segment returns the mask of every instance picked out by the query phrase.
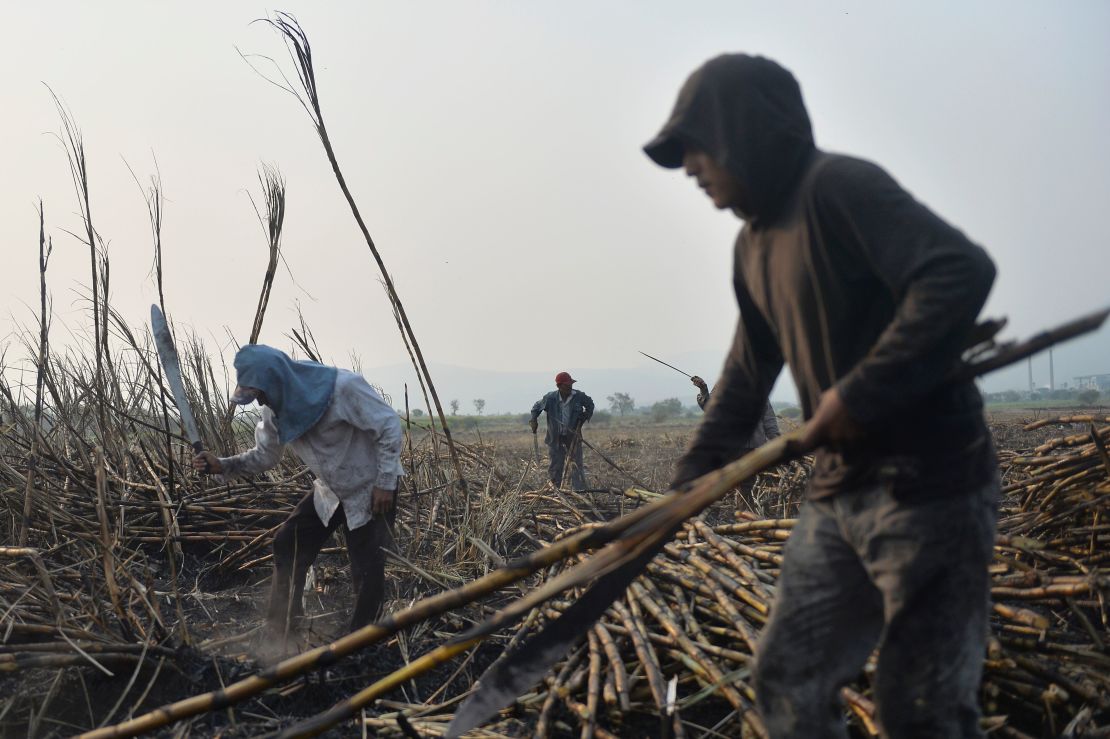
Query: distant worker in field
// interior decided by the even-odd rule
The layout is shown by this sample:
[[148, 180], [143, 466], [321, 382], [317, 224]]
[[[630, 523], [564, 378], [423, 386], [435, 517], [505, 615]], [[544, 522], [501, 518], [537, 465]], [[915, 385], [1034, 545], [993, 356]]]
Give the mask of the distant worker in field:
[[[765, 405], [761, 418], [751, 435], [739, 451], [737, 457], [743, 456], [753, 450], [763, 445], [768, 441], [781, 435], [774, 410], [769, 400]], [[700, 390], [695, 400], [704, 412], [710, 399], [710, 391], [704, 379], [694, 374], [691, 379], [693, 385]], [[756, 480], [750, 479], [741, 483], [739, 487], [745, 504], [751, 509], [758, 512], [752, 495]]]
[[[754, 431], [741, 452], [740, 456], [761, 446], [768, 441], [781, 435], [775, 412], [769, 400], [765, 406], [762, 416]], [[710, 390], [702, 377], [696, 375], [691, 377], [692, 384], [700, 390], [695, 399], [699, 407], [704, 411], [710, 399]]]
[[276, 349], [261, 344], [241, 347], [234, 360], [238, 383], [231, 400], [241, 406], [257, 401], [263, 410], [255, 431], [255, 447], [239, 455], [221, 458], [204, 451], [193, 459], [194, 468], [231, 478], [256, 474], [276, 467], [287, 444], [315, 474], [313, 490], [304, 497], [274, 535], [274, 569], [267, 618], [269, 635], [284, 637], [303, 618], [302, 599], [307, 571], [332, 533], [344, 525], [356, 602], [349, 627], [354, 630], [377, 620], [384, 600], [385, 548], [392, 546], [392, 526], [396, 509], [396, 495], [401, 469], [402, 430], [397, 414], [360, 374], [308, 361], [295, 361]]
[[556, 487], [561, 487], [564, 473], [569, 467], [572, 489], [577, 490], [585, 489], [582, 445], [580, 437], [582, 424], [589, 421], [594, 411], [594, 402], [587, 394], [572, 388], [575, 381], [568, 372], [559, 372], [555, 378], [556, 390], [547, 393], [533, 405], [529, 422], [533, 434], [537, 433], [539, 413], [545, 412], [547, 424], [545, 439], [549, 452], [549, 478]]
[[874, 693], [883, 737], [983, 737], [977, 698], [988, 630], [989, 563], [992, 557], [999, 488], [996, 458], [975, 382], [949, 380], [994, 280], [995, 268], [985, 252], [919, 202], [875, 163], [817, 150], [799, 86], [788, 70], [765, 58], [734, 54], [712, 58], [688, 78], [661, 133], [644, 149], [662, 167], [684, 168], [719, 209], [729, 209], [745, 223], [735, 244], [733, 285], [741, 313], [733, 344], [703, 421], [678, 466], [676, 488], [736, 458], [759, 423], [772, 387], [785, 362], [791, 370], [807, 422], [800, 446], [817, 451], [806, 499], [787, 545], [769, 621], [762, 634], [752, 675], [759, 709], [771, 738], [847, 737], [839, 689], [858, 674], [876, 645], [880, 648]]

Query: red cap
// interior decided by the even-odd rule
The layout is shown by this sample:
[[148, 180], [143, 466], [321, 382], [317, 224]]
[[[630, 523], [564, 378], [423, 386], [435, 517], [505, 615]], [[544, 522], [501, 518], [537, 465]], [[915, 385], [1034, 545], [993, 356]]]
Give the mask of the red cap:
[[557, 374], [555, 378], [555, 384], [558, 385], [576, 382], [569, 373], [564, 371]]

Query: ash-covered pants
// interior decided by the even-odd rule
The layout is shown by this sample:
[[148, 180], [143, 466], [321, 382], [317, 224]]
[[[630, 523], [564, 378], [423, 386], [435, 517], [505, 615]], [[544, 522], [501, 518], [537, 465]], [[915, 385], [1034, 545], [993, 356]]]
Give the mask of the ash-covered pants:
[[[270, 624], [282, 629], [303, 615], [302, 599], [307, 571], [330, 536], [342, 524], [346, 529], [346, 517], [341, 505], [325, 527], [315, 510], [313, 495], [310, 491], [298, 504], [287, 520], [277, 530], [273, 541], [274, 567], [267, 619]], [[395, 512], [385, 516], [380, 516], [354, 530], [345, 530], [354, 591], [358, 595], [350, 626], [352, 631], [376, 620], [379, 616], [384, 598], [385, 548], [393, 547], [392, 524], [395, 516]]]
[[[555, 443], [548, 444], [549, 454], [549, 478], [556, 487], [561, 487], [564, 469], [570, 473], [572, 489], [578, 491], [586, 488], [584, 473], [582, 443], [575, 435], [557, 436]], [[571, 459], [568, 466], [567, 461], [568, 452], [570, 452]]]
[[847, 738], [839, 688], [857, 677], [874, 647], [879, 646], [878, 667], [874, 684], [879, 721], [884, 737], [926, 739], [980, 737], [978, 693], [988, 631], [989, 565], [993, 552], [999, 483], [995, 481], [973, 493], [912, 504], [895, 500], [887, 483], [841, 493], [830, 499], [806, 502], [787, 544], [771, 617], [758, 646], [754, 681], [759, 709], [772, 739]]

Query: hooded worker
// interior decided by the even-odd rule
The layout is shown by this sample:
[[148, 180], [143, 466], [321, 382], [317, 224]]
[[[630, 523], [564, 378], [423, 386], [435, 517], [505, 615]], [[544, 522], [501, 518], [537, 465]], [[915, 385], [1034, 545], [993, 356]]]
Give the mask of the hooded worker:
[[532, 406], [529, 423], [533, 433], [537, 433], [539, 413], [546, 413], [546, 428], [545, 439], [549, 452], [549, 478], [556, 487], [560, 487], [565, 473], [569, 467], [573, 490], [584, 490], [585, 483], [581, 437], [581, 426], [590, 420], [594, 411], [594, 401], [582, 391], [572, 388], [576, 382], [568, 372], [562, 371], [555, 376], [556, 390], [547, 393]]
[[255, 447], [239, 455], [220, 458], [206, 451], [194, 457], [194, 468], [224, 475], [225, 479], [257, 474], [277, 466], [287, 445], [315, 474], [312, 492], [305, 495], [273, 537], [274, 567], [267, 621], [270, 632], [284, 637], [303, 617], [303, 590], [308, 569], [331, 534], [343, 525], [357, 598], [350, 625], [351, 631], [374, 621], [380, 613], [384, 599], [385, 549], [392, 545], [391, 527], [396, 509], [396, 493], [401, 470], [402, 431], [396, 412], [360, 374], [310, 361], [295, 361], [276, 349], [259, 344], [241, 347], [234, 360], [238, 383], [231, 400], [242, 406], [257, 401], [263, 410], [255, 431]]
[[753, 676], [758, 705], [770, 737], [846, 737], [839, 689], [858, 673], [876, 645], [880, 648], [875, 685], [880, 728], [887, 737], [981, 737], [977, 697], [987, 630], [989, 579], [998, 491], [996, 459], [974, 382], [950, 380], [996, 272], [985, 252], [919, 202], [876, 164], [816, 149], [799, 86], [790, 72], [767, 58], [730, 54], [713, 58], [693, 73], [682, 87], [670, 118], [645, 151], [660, 166], [685, 169], [718, 208], [730, 210], [745, 223], [736, 241], [732, 282], [741, 313], [734, 340], [702, 425], [679, 463], [673, 485], [679, 486], [734, 459], [756, 427], [783, 362], [789, 365], [807, 421], [802, 447], [817, 453], [805, 501], [786, 550], [770, 620], [762, 635]]

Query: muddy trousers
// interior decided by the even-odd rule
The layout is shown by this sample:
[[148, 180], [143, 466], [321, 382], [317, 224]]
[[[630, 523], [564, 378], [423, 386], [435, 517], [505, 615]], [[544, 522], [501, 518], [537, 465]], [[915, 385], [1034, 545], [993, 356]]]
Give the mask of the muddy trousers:
[[[342, 505], [337, 509], [327, 525], [322, 523], [315, 510], [313, 493], [308, 493], [298, 504], [287, 520], [278, 528], [273, 541], [274, 567], [267, 621], [270, 625], [283, 631], [303, 616], [302, 603], [307, 571], [332, 533], [342, 524], [346, 530], [346, 519]], [[379, 617], [384, 599], [385, 549], [393, 546], [392, 527], [394, 514], [379, 516], [356, 529], [345, 531], [356, 602], [350, 625], [352, 631], [375, 621]]]
[[785, 549], [783, 566], [770, 618], [757, 649], [754, 683], [759, 709], [771, 739], [847, 739], [840, 693], [842, 687], [858, 677], [872, 650], [878, 645], [878, 663], [873, 683], [881, 734], [889, 739], [980, 738], [978, 693], [988, 631], [989, 565], [992, 556], [997, 512], [998, 485], [996, 480], [974, 493], [914, 503], [896, 501], [887, 483], [844, 492], [830, 499], [805, 503]]
[[[586, 486], [584, 474], [582, 441], [571, 436], [558, 437], [555, 443], [548, 444], [549, 454], [549, 478], [556, 487], [561, 487], [565, 470], [570, 476], [572, 490], [584, 490]], [[570, 459], [568, 464], [567, 458], [569, 454]]]

